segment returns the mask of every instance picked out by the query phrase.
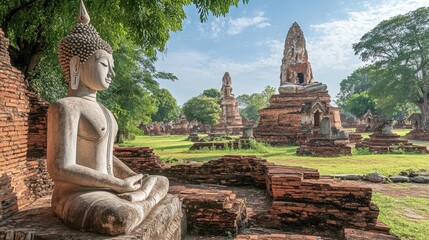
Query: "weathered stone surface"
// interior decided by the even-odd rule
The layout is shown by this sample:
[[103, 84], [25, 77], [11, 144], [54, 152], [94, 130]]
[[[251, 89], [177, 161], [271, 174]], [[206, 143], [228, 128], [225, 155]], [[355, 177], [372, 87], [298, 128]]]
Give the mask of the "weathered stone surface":
[[429, 183], [429, 176], [417, 176], [415, 177], [411, 177], [411, 181], [417, 183]]
[[232, 93], [232, 82], [230, 74], [227, 72], [223, 75], [221, 93], [220, 101], [221, 111], [219, 121], [216, 125], [212, 127], [211, 133], [216, 134], [226, 135], [231, 134], [240, 134], [242, 130], [243, 126], [242, 119], [238, 111], [237, 104], [233, 94]]
[[373, 173], [370, 173], [365, 176], [365, 179], [368, 181], [376, 183], [380, 183], [384, 181], [385, 181], [386, 177], [381, 174], [377, 172]]
[[391, 182], [396, 183], [401, 183], [410, 182], [410, 178], [405, 176], [390, 176], [389, 179]]

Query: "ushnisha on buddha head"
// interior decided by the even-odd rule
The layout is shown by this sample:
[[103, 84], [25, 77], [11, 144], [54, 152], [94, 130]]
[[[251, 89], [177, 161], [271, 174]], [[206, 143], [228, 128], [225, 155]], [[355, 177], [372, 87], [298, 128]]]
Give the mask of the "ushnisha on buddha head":
[[70, 34], [63, 38], [58, 45], [58, 53], [59, 61], [65, 77], [69, 83], [71, 89], [76, 91], [79, 87], [79, 83], [83, 84], [88, 88], [95, 91], [103, 90], [108, 88], [113, 76], [115, 75], [113, 69], [113, 60], [112, 55], [113, 51], [110, 45], [100, 37], [97, 31], [93, 26], [89, 24], [90, 18], [82, 1], [80, 1], [80, 13], [78, 17], [79, 23], [71, 30]]

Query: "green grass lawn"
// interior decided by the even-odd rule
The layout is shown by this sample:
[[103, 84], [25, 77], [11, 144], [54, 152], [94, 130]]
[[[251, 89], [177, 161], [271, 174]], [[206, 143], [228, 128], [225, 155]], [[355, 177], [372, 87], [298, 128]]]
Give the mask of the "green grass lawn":
[[[321, 174], [330, 174], [353, 173], [365, 174], [372, 172], [379, 172], [386, 176], [397, 174], [401, 171], [409, 168], [418, 169], [429, 169], [429, 155], [407, 153], [397, 154], [374, 154], [363, 151], [359, 151], [353, 150], [353, 156], [345, 156], [325, 158], [305, 156], [298, 156], [295, 154], [297, 146], [286, 146], [282, 147], [262, 146], [261, 149], [253, 150], [211, 150], [189, 151], [188, 149], [193, 143], [186, 140], [186, 136], [171, 135], [169, 136], [137, 136], [135, 140], [126, 142], [125, 145], [141, 146], [145, 146], [153, 148], [156, 154], [166, 158], [177, 158], [179, 163], [186, 161], [204, 162], [209, 160], [216, 159], [226, 154], [230, 154], [247, 155], [245, 154], [255, 155], [276, 164], [283, 165], [300, 166], [313, 168], [317, 168]], [[429, 142], [424, 142], [425, 144], [429, 146]]]
[[[297, 146], [274, 147], [260, 144], [256, 150], [211, 150], [189, 151], [188, 149], [193, 143], [186, 140], [187, 136], [174, 136], [137, 136], [135, 140], [126, 142], [125, 145], [130, 146], [143, 146], [153, 148], [155, 153], [171, 163], [176, 164], [188, 161], [203, 163], [209, 160], [216, 159], [226, 154], [249, 155], [255, 155], [276, 164], [283, 165], [300, 166], [314, 168], [318, 169], [321, 174], [338, 174], [353, 173], [366, 174], [372, 172], [379, 172], [385, 176], [394, 175], [405, 169], [429, 169], [429, 155], [407, 153], [397, 154], [372, 154], [365, 151], [357, 151], [353, 148], [353, 155], [328, 158], [300, 156], [295, 155]], [[429, 199], [420, 197], [408, 197], [394, 198], [390, 196], [379, 193], [375, 193], [373, 199], [380, 208], [380, 220], [392, 227], [392, 233], [404, 239], [429, 239]], [[423, 213], [428, 219], [415, 219], [406, 216], [407, 212], [414, 212]], [[399, 135], [403, 136], [410, 130], [394, 130]], [[429, 142], [415, 142], [416, 144], [429, 146]], [[367, 137], [368, 133], [363, 135]]]

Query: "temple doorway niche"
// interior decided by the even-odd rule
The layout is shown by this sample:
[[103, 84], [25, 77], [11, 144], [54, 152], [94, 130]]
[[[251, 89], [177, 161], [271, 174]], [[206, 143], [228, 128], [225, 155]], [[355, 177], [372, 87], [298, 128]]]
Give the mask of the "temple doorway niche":
[[319, 127], [320, 125], [320, 112], [318, 111], [317, 110], [314, 114], [314, 127]]
[[303, 84], [305, 82], [304, 79], [304, 74], [303, 73], [299, 73], [297, 74], [298, 78], [299, 84]]

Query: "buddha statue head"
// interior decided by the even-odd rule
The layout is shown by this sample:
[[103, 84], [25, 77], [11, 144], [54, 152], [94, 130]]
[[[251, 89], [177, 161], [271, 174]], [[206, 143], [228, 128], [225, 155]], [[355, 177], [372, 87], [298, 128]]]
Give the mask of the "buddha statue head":
[[78, 89], [80, 81], [81, 82], [90, 89], [95, 91], [107, 89], [114, 75], [113, 68], [112, 48], [108, 43], [101, 38], [95, 28], [89, 24], [90, 19], [82, 0], [80, 2], [80, 13], [78, 17], [79, 23], [72, 29], [70, 34], [63, 38], [58, 45], [58, 53], [59, 61], [65, 77], [69, 83], [71, 89], [74, 90]]

